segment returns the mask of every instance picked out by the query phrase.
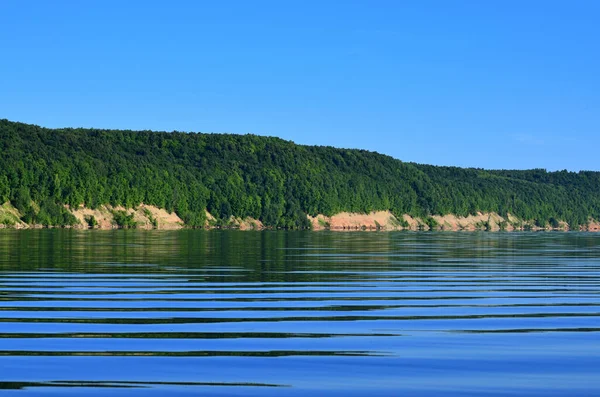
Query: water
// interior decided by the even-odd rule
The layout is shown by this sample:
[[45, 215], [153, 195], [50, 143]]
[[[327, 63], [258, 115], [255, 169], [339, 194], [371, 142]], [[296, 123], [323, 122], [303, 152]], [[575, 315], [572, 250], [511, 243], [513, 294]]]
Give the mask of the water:
[[0, 230], [0, 395], [252, 395], [440, 395], [524, 394], [531, 395], [600, 395], [600, 235], [581, 233], [350, 233], [308, 232]]

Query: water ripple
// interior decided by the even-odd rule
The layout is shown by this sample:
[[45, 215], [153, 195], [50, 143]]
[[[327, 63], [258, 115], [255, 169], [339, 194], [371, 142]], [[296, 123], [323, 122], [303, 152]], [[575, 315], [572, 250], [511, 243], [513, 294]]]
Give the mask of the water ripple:
[[0, 231], [0, 390], [24, 393], [47, 388], [66, 395], [84, 387], [105, 395], [151, 388], [174, 394], [192, 388], [193, 393], [268, 394], [270, 389], [284, 387], [288, 394], [390, 395], [395, 394], [479, 394], [505, 392], [534, 395], [565, 394], [600, 394], [600, 337], [600, 236], [586, 233], [294, 233], [247, 233], [211, 231], [84, 233], [64, 230]]

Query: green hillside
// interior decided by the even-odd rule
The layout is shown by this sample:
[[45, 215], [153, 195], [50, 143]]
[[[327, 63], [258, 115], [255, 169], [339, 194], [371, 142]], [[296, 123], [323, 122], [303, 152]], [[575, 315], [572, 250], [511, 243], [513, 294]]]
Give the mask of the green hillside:
[[492, 171], [422, 165], [404, 162], [374, 152], [299, 145], [278, 138], [242, 135], [84, 129], [49, 129], [0, 119], [0, 204], [9, 201], [19, 210], [24, 222], [48, 225], [66, 225], [77, 222], [63, 205], [95, 207], [104, 204], [131, 208], [143, 203], [174, 211], [191, 227], [204, 225], [207, 210], [218, 219], [227, 220], [230, 216], [259, 218], [265, 225], [292, 228], [310, 226], [306, 215], [389, 210], [397, 215], [408, 214], [425, 218], [431, 215], [454, 214], [464, 216], [480, 211], [514, 215], [523, 219], [534, 220], [540, 225], [564, 220], [572, 226], [586, 224], [589, 218], [600, 219], [600, 172]]

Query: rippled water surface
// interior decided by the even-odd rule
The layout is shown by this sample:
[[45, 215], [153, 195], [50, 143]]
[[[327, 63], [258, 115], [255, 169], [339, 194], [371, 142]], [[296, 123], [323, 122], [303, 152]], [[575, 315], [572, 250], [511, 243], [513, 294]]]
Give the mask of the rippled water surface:
[[247, 395], [422, 395], [455, 394], [600, 395], [600, 235], [581, 233], [380, 233], [181, 231], [85, 231], [51, 230], [16, 231], [0, 230], [0, 394], [5, 395]]

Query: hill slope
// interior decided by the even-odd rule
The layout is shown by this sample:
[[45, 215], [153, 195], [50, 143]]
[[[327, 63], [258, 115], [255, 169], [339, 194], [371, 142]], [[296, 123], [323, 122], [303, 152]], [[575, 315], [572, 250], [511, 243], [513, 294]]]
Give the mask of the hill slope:
[[407, 214], [427, 219], [433, 215], [455, 214], [462, 217], [479, 212], [508, 214], [543, 225], [565, 221], [572, 227], [587, 224], [590, 218], [600, 219], [600, 172], [493, 171], [422, 165], [407, 163], [374, 152], [299, 145], [276, 138], [245, 135], [82, 129], [49, 129], [0, 119], [0, 204], [8, 201], [17, 208], [23, 221], [28, 224], [67, 225], [80, 222], [64, 207], [76, 208], [83, 205], [91, 209], [106, 205], [133, 209], [142, 203], [174, 212], [189, 226], [204, 226], [208, 212], [224, 222], [233, 217], [259, 219], [265, 226], [292, 227], [309, 227], [308, 216], [332, 215], [342, 212], [364, 213], [380, 210], [389, 210], [398, 217]]

